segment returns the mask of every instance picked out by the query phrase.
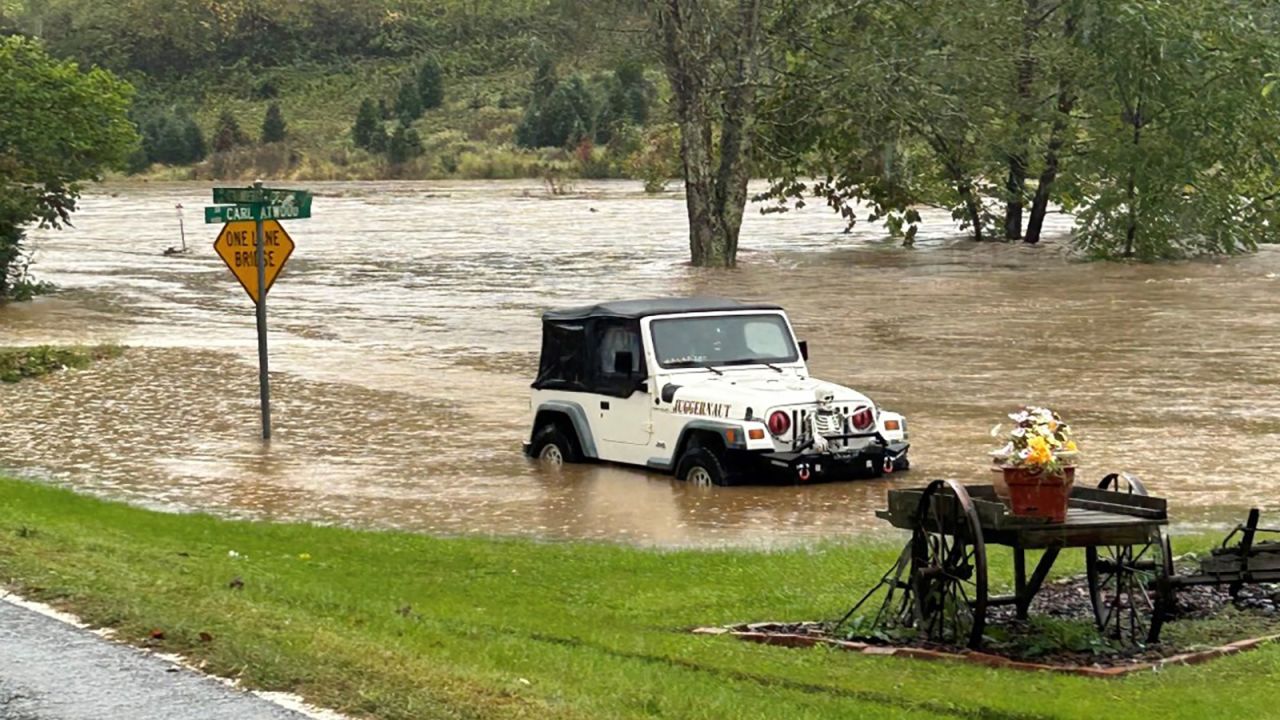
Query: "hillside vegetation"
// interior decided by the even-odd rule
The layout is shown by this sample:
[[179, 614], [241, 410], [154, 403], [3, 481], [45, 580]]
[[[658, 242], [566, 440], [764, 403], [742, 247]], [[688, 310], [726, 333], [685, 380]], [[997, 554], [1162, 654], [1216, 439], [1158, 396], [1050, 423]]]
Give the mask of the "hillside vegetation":
[[[128, 79], [139, 90], [133, 113], [145, 139], [131, 170], [173, 177], [248, 177], [341, 178], [466, 176], [505, 177], [566, 174], [617, 175], [644, 140], [639, 124], [616, 117], [626, 101], [616, 79], [638, 71], [653, 105], [657, 73], [639, 64], [647, 58], [641, 7], [599, 0], [163, 0], [0, 0], [0, 31], [40, 37], [51, 54], [110, 69]], [[517, 145], [517, 135], [532, 106], [550, 98], [564, 86], [560, 95], [581, 94], [562, 136], [538, 150]], [[425, 64], [437, 68], [443, 93], [436, 106], [404, 113], [405, 87], [418, 88]], [[387, 143], [358, 146], [351, 131], [364, 101], [376, 108]], [[283, 141], [262, 143], [263, 120], [274, 104], [285, 124]]]

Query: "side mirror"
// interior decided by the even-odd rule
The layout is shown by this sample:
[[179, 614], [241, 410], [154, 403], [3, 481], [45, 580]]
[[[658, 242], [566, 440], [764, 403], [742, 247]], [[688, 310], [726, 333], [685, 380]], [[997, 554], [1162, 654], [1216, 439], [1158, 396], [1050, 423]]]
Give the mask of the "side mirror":
[[801, 340], [799, 343], [799, 351], [802, 359], [808, 362], [809, 356], [809, 349], [807, 341]]
[[631, 375], [633, 372], [632, 368], [633, 364], [633, 354], [629, 351], [616, 351], [614, 357], [614, 362], [613, 366], [615, 374], [624, 375]]

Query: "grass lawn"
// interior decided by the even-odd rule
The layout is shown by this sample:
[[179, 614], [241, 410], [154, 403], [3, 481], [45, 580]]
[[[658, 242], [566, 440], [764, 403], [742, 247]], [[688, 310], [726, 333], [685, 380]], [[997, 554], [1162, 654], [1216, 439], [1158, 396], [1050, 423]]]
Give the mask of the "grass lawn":
[[32, 483], [0, 479], [0, 581], [29, 597], [53, 603], [142, 643], [156, 628], [165, 634], [156, 646], [206, 663], [211, 672], [239, 678], [253, 687], [295, 691], [310, 701], [359, 716], [390, 718], [556, 717], [561, 718], [1143, 718], [1275, 717], [1280, 647], [1273, 646], [1197, 666], [1108, 680], [987, 669], [961, 664], [857, 656], [823, 649], [789, 650], [685, 633], [689, 627], [742, 621], [820, 619], [839, 615], [891, 560], [896, 549], [882, 544], [852, 543], [789, 551], [659, 551], [599, 544], [427, 536], [221, 520], [204, 516], [162, 514], [93, 499]]

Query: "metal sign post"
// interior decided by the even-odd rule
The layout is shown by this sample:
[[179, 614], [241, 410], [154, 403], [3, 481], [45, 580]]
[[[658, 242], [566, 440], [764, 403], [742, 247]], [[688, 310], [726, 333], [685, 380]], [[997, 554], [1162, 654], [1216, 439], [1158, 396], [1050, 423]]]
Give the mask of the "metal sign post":
[[[270, 398], [268, 368], [266, 288], [265, 243], [263, 228], [263, 221], [259, 215], [255, 222], [256, 261], [258, 296], [256, 304], [256, 320], [258, 339], [260, 399], [262, 424], [262, 435], [264, 440], [270, 440], [271, 436]], [[255, 207], [261, 207], [263, 182], [257, 180], [254, 184]]]
[[[259, 180], [250, 188], [213, 188], [213, 202], [225, 204], [205, 208], [206, 223], [224, 223], [223, 227], [214, 243], [215, 250], [244, 287], [255, 304], [259, 362], [259, 376], [262, 434], [263, 440], [270, 440], [272, 432], [270, 405], [266, 300], [268, 291], [294, 249], [294, 242], [279, 224], [279, 219], [304, 219], [310, 217], [311, 193], [304, 191], [268, 189]], [[254, 247], [251, 261], [248, 246], [251, 232]]]

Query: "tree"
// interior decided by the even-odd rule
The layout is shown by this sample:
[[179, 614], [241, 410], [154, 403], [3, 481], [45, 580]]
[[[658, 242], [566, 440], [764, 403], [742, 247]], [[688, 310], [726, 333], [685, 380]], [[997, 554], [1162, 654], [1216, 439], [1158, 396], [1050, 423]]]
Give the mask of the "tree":
[[396, 116], [402, 124], [410, 124], [422, 116], [423, 112], [422, 100], [416, 84], [406, 81], [401, 84], [396, 100], [395, 109]]
[[102, 69], [81, 70], [74, 62], [53, 60], [38, 41], [18, 36], [0, 39], [0, 87], [5, 88], [6, 111], [0, 114], [0, 299], [11, 298], [22, 279], [18, 277], [26, 226], [59, 227], [67, 223], [75, 208], [83, 180], [97, 179], [106, 169], [122, 168], [138, 144], [138, 135], [127, 113], [134, 89], [127, 83]]
[[775, 92], [765, 100], [763, 129], [768, 153], [775, 160], [768, 172], [777, 180], [769, 195], [801, 203], [810, 193], [840, 213], [851, 227], [860, 220], [884, 224], [889, 233], [911, 244], [920, 220], [919, 205], [945, 209], [977, 241], [989, 240], [994, 208], [1004, 189], [990, 182], [1007, 171], [1011, 120], [1006, 102], [1013, 84], [1018, 14], [1009, 11], [1010, 0], [980, 0], [966, 6], [966, 22], [954, 21], [954, 6], [940, 0], [913, 3], [819, 3], [789, 11], [777, 20], [788, 57]]
[[423, 63], [418, 74], [418, 89], [423, 109], [427, 110], [440, 107], [444, 99], [444, 85], [443, 70], [438, 61], [433, 57], [428, 57]]
[[185, 142], [187, 162], [197, 162], [204, 159], [208, 151], [204, 136], [198, 124], [188, 115], [183, 115], [183, 135]]
[[249, 138], [241, 128], [234, 114], [228, 110], [224, 110], [220, 115], [214, 132], [213, 149], [217, 152], [227, 152], [238, 146], [244, 145], [250, 142]]
[[1234, 2], [1211, 4], [1089, 0], [1082, 18], [1081, 42], [1093, 60], [1084, 70], [1081, 94], [1082, 128], [1088, 139], [1088, 153], [1073, 162], [1071, 197], [1084, 199], [1065, 206], [1076, 211], [1078, 245], [1092, 256], [1152, 259], [1251, 250], [1260, 242], [1275, 242], [1280, 231], [1280, 158], [1275, 128], [1280, 125], [1280, 99], [1266, 93], [1267, 71], [1280, 65], [1280, 43], [1276, 39], [1274, 11], [1261, 4]]
[[747, 197], [747, 184], [750, 177], [760, 61], [762, 25], [762, 0], [737, 0], [736, 4], [718, 0], [663, 0], [658, 5], [655, 23], [661, 39], [663, 61], [672, 91], [672, 103], [681, 138], [681, 154], [690, 229], [690, 254], [694, 266], [733, 267], [736, 262], [738, 239]]
[[420, 138], [416, 130], [404, 123], [399, 123], [388, 142], [387, 147], [388, 160], [395, 165], [399, 165], [421, 155], [423, 150]]
[[377, 105], [373, 100], [366, 98], [361, 104], [352, 131], [352, 140], [357, 147], [368, 150], [380, 151], [385, 145], [386, 134], [381, 113]]
[[595, 102], [581, 77], [573, 76], [558, 84], [546, 98], [529, 106], [516, 132], [517, 144], [526, 147], [576, 147], [582, 139], [592, 135], [596, 117]]
[[262, 143], [282, 142], [285, 138], [287, 126], [278, 103], [273, 102], [268, 105], [262, 125], [261, 138]]
[[626, 125], [642, 127], [648, 122], [651, 99], [653, 90], [651, 85], [645, 80], [642, 66], [636, 61], [627, 61], [618, 66], [605, 82], [604, 99], [595, 123], [597, 141], [606, 143], [611, 141], [614, 135]]

